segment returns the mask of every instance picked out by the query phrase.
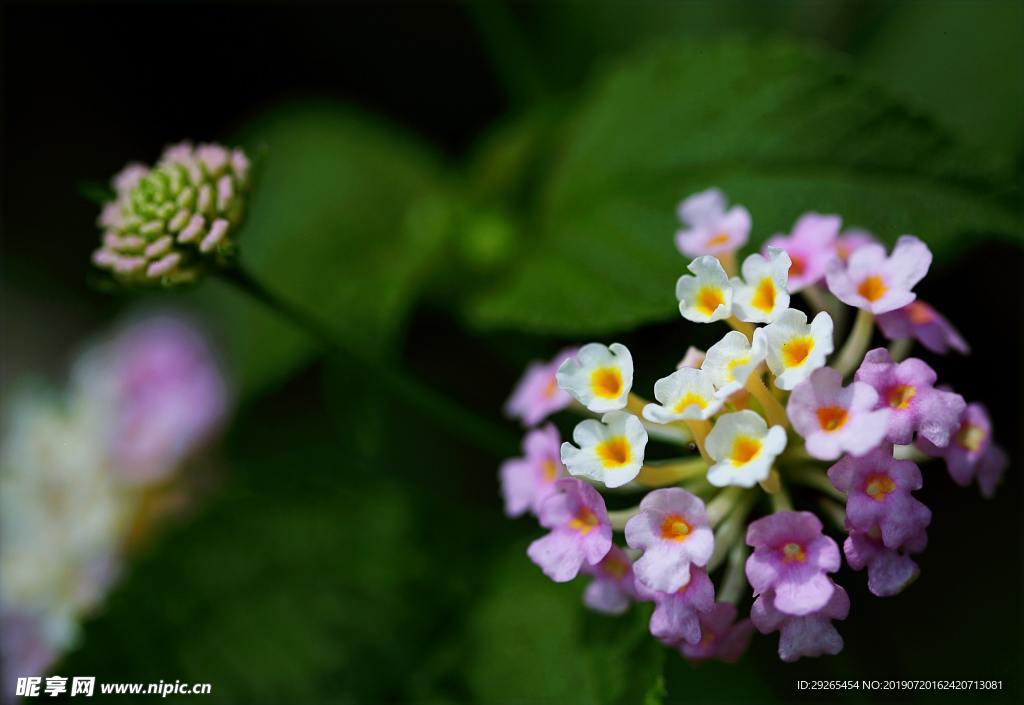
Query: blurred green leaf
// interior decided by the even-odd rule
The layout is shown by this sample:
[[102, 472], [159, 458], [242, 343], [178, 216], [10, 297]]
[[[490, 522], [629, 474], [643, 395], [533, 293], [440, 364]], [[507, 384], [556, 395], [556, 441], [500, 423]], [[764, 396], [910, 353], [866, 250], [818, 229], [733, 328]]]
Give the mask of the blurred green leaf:
[[485, 595], [472, 614], [467, 643], [467, 675], [474, 702], [489, 703], [573, 704], [640, 703], [657, 686], [664, 650], [648, 633], [649, 609], [642, 606], [621, 617], [609, 617], [585, 611], [581, 598], [583, 579], [572, 585], [553, 584], [526, 557], [524, 545], [517, 545], [498, 561]]
[[673, 288], [687, 261], [674, 250], [675, 205], [687, 194], [716, 184], [751, 210], [754, 222], [753, 244], [774, 233], [788, 231], [798, 214], [808, 210], [842, 213], [847, 224], [865, 227], [887, 240], [909, 231], [926, 239], [939, 256], [951, 256], [969, 233], [1024, 233], [1016, 206], [1012, 164], [1002, 158], [963, 148], [930, 121], [907, 110], [855, 76], [836, 58], [776, 41], [675, 44], [654, 51], [608, 76], [571, 121], [572, 132], [539, 202], [534, 228], [523, 234], [521, 251], [509, 276], [484, 291], [469, 307], [470, 319], [479, 326], [523, 329], [541, 333], [601, 333], [677, 316]]
[[[316, 317], [344, 342], [367, 353], [380, 354], [388, 350], [404, 323], [404, 316], [434, 262], [446, 233], [430, 216], [434, 199], [447, 185], [435, 155], [395, 129], [331, 104], [300, 104], [277, 109], [254, 121], [242, 131], [239, 142], [258, 157], [256, 184], [239, 242], [242, 263], [258, 281], [282, 298]], [[310, 354], [310, 341], [299, 331], [218, 281], [202, 286], [201, 304], [221, 321], [244, 388], [251, 390], [278, 379]]]
[[977, 3], [966, 3], [955, 0], [933, 0], [927, 3], [895, 3], [889, 21], [879, 25], [877, 33], [863, 50], [865, 72], [898, 95], [928, 108], [941, 123], [955, 129], [966, 142], [1002, 149], [1011, 153], [1024, 147], [1024, 6], [1019, 0], [989, 0]]

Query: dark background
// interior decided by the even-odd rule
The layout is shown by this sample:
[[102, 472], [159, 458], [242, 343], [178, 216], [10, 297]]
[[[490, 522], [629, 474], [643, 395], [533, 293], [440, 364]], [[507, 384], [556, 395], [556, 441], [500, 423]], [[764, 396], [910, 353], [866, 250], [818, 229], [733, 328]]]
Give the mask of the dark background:
[[[709, 37], [734, 32], [795, 37], [839, 52], [885, 88], [933, 115], [965, 141], [1024, 163], [1024, 36], [1021, 3], [708, 3], [488, 4], [367, 2], [338, 5], [156, 4], [9, 4], [3, 9], [3, 387], [27, 372], [60, 380], [76, 344], [136, 301], [89, 287], [86, 263], [96, 241], [96, 207], [79, 192], [82, 183], [103, 181], [130, 159], [152, 160], [164, 145], [181, 138], [228, 139], [286, 101], [316, 97], [356, 105], [433, 144], [453, 169], [465, 165], [494, 124], [543, 101], [570, 102], [600, 68], [655, 36]], [[129, 574], [61, 670], [115, 680], [213, 681], [216, 702], [604, 702], [604, 691], [638, 703], [648, 689], [630, 690], [663, 656], [634, 616], [613, 625], [578, 608], [579, 587], [547, 584], [521, 553], [536, 527], [501, 517], [495, 474], [502, 453], [480, 451], [385, 395], [344, 365], [318, 359], [288, 379], [240, 393], [239, 414], [220, 451], [224, 482], [195, 517], [167, 531]], [[1014, 462], [995, 501], [953, 486], [939, 465], [928, 466], [922, 498], [935, 512], [920, 580], [899, 597], [882, 600], [868, 595], [863, 574], [839, 574], [853, 601], [843, 656], [783, 665], [774, 656], [775, 636], [758, 638], [742, 666], [691, 668], [669, 653], [664, 678], [669, 702], [1008, 700], [1021, 694], [1021, 548], [1019, 463]], [[1022, 458], [1021, 249], [1007, 240], [980, 241], [936, 266], [919, 291], [958, 325], [975, 350], [970, 358], [928, 359], [965, 398], [985, 401], [1011, 457]], [[500, 406], [526, 359], [552, 354], [566, 339], [507, 331], [476, 333], [450, 308], [444, 285], [415, 304], [396, 339], [394, 358], [498, 424]], [[797, 694], [800, 678], [1003, 679], [1003, 694]], [[637, 326], [622, 341], [645, 349], [644, 389], [688, 342], [675, 322]], [[515, 429], [508, 423], [507, 455], [515, 451]], [[229, 336], [212, 317], [213, 335]]]

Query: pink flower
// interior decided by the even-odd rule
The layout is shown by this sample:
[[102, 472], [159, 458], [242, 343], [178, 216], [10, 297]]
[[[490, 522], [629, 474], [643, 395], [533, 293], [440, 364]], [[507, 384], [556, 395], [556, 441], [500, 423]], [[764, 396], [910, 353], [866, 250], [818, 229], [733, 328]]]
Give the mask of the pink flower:
[[796, 222], [790, 235], [775, 235], [766, 241], [764, 251], [769, 247], [773, 247], [785, 250], [791, 259], [787, 287], [790, 293], [794, 293], [821, 280], [825, 276], [827, 264], [836, 258], [836, 240], [841, 224], [841, 219], [835, 215], [826, 215], [810, 212], [802, 215]]
[[756, 596], [771, 592], [772, 607], [790, 615], [803, 616], [817, 611], [825, 606], [832, 597], [835, 585], [825, 574], [837, 571], [840, 565], [839, 549], [834, 540], [822, 534], [821, 521], [812, 512], [777, 512], [752, 522], [748, 527], [746, 542], [755, 549], [746, 562], [746, 574]]
[[960, 395], [933, 388], [937, 375], [927, 364], [915, 357], [896, 364], [885, 348], [877, 348], [868, 352], [855, 375], [857, 381], [869, 384], [879, 393], [879, 406], [891, 410], [886, 438], [891, 443], [910, 444], [914, 432], [937, 446], [945, 447], [958, 426], [966, 404]]
[[976, 478], [984, 496], [991, 498], [1009, 462], [1004, 451], [992, 442], [991, 424], [985, 407], [978, 402], [966, 406], [959, 425], [947, 446], [941, 447], [920, 436], [916, 445], [923, 452], [933, 457], [943, 457], [946, 461], [950, 476], [958, 485], [967, 486]]
[[638, 581], [651, 590], [669, 593], [677, 591], [689, 581], [691, 564], [698, 567], [706, 565], [713, 551], [714, 537], [708, 521], [704, 504], [698, 497], [680, 488], [668, 488], [651, 491], [640, 503], [639, 512], [626, 522], [625, 535], [629, 547], [644, 550], [643, 556], [633, 565]]
[[707, 255], [716, 255], [737, 250], [747, 242], [751, 226], [751, 218], [746, 208], [737, 205], [726, 211], [726, 198], [720, 190], [713, 188], [690, 196], [678, 206], [678, 217], [687, 227], [676, 232], [676, 246], [682, 254], [692, 257]]
[[912, 302], [916, 296], [911, 289], [927, 274], [932, 258], [930, 249], [915, 236], [905, 235], [899, 238], [890, 256], [886, 256], [885, 248], [879, 244], [869, 244], [856, 249], [845, 264], [836, 257], [827, 266], [826, 277], [828, 286], [833, 295], [849, 305], [880, 314], [898, 309]]
[[911, 491], [922, 488], [922, 479], [918, 467], [911, 461], [893, 459], [891, 447], [881, 447], [860, 458], [846, 456], [828, 470], [828, 476], [836, 488], [847, 493], [846, 520], [851, 527], [865, 533], [879, 528], [885, 546], [892, 549], [900, 548], [930, 523], [932, 513], [926, 506], [911, 496]]
[[946, 319], [927, 303], [917, 300], [903, 307], [877, 316], [877, 324], [882, 333], [890, 340], [914, 338], [930, 351], [939, 354], [946, 354], [950, 348], [965, 355], [970, 352], [969, 346], [959, 333]]
[[136, 482], [149, 482], [161, 480], [211, 436], [224, 417], [227, 405], [227, 389], [211, 349], [197, 330], [183, 319], [167, 315], [159, 315], [131, 324], [108, 343], [90, 351], [76, 371], [76, 379], [87, 397], [103, 406], [95, 412], [111, 414], [114, 420], [110, 442], [116, 470], [126, 479]]
[[700, 642], [693, 644], [683, 641], [680, 646], [680, 653], [689, 660], [695, 662], [718, 660], [728, 663], [736, 663], [748, 647], [755, 627], [748, 619], [735, 623], [737, 612], [735, 605], [728, 603], [717, 603], [708, 611], [700, 614], [699, 621], [701, 633]]
[[606, 556], [596, 565], [583, 564], [582, 571], [594, 577], [584, 591], [583, 601], [586, 606], [598, 612], [611, 615], [622, 614], [627, 610], [631, 602], [640, 598], [635, 586], [635, 581], [630, 558], [620, 547], [613, 545]]
[[531, 364], [519, 381], [505, 407], [505, 412], [508, 416], [520, 419], [526, 427], [534, 426], [552, 413], [563, 409], [570, 405], [572, 398], [570, 394], [558, 386], [555, 376], [558, 368], [565, 359], [575, 357], [576, 349], [570, 348], [562, 351], [549, 362], [545, 363], [536, 362]]
[[567, 476], [560, 458], [561, 438], [556, 427], [550, 423], [541, 428], [528, 432], [523, 441], [523, 451], [525, 457], [510, 459], [503, 463], [500, 470], [501, 487], [507, 516], [513, 517], [521, 515], [529, 510], [536, 514], [542, 502], [555, 491], [555, 480]]
[[843, 547], [847, 562], [853, 570], [860, 571], [866, 567], [868, 572], [868, 588], [875, 595], [881, 597], [890, 596], [900, 593], [919, 573], [918, 565], [906, 553], [920, 553], [927, 546], [927, 534], [923, 528], [907, 540], [901, 551], [886, 547], [878, 531], [864, 532], [851, 528]]
[[715, 603], [714, 587], [704, 568], [691, 567], [689, 580], [684, 586], [673, 592], [664, 592], [648, 590], [642, 583], [637, 583], [637, 589], [642, 598], [653, 600], [656, 606], [650, 620], [650, 628], [651, 634], [666, 644], [673, 645], [682, 642], [697, 644], [701, 641], [700, 616], [711, 610]]
[[551, 530], [549, 534], [531, 543], [527, 552], [531, 560], [540, 567], [547, 576], [556, 582], [566, 582], [573, 579], [585, 563], [595, 565], [608, 554], [612, 545], [612, 531], [603, 497], [592, 487], [585, 482], [572, 478], [564, 478], [556, 481], [556, 492], [542, 503], [539, 509], [538, 518], [541, 525]]
[[689, 346], [686, 351], [684, 356], [681, 361], [677, 364], [677, 369], [688, 368], [700, 368], [706, 356], [706, 352], [693, 346]]
[[840, 260], [847, 262], [852, 253], [864, 246], [870, 244], [876, 244], [878, 241], [874, 235], [867, 231], [855, 228], [851, 228], [843, 232], [838, 238], [836, 242], [836, 253]]
[[794, 389], [787, 404], [787, 414], [797, 432], [805, 438], [808, 453], [814, 457], [825, 460], [834, 460], [844, 452], [860, 456], [877, 446], [887, 434], [889, 412], [884, 409], [875, 410], [878, 400], [878, 393], [868, 384], [857, 382], [843, 388], [841, 374], [831, 368], [825, 367], [816, 370]]
[[751, 620], [761, 633], [766, 634], [776, 631], [780, 631], [779, 656], [784, 662], [792, 662], [804, 657], [816, 657], [826, 654], [835, 655], [842, 651], [844, 641], [830, 621], [844, 619], [848, 616], [850, 604], [848, 595], [842, 587], [833, 584], [828, 600], [821, 608], [804, 615], [796, 616], [777, 610], [778, 598], [770, 592], [757, 597], [751, 609]]

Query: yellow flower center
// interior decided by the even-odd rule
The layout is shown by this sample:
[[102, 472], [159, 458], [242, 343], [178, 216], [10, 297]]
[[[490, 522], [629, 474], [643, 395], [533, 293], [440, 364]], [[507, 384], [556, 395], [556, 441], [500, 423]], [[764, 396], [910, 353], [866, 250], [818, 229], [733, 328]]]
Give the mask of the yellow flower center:
[[661, 525], [660, 530], [662, 538], [678, 542], [684, 542], [691, 534], [693, 529], [692, 525], [679, 515], [673, 514], [664, 518]]
[[726, 366], [726, 375], [729, 381], [733, 381], [735, 378], [735, 368], [749, 364], [751, 359], [749, 355], [742, 358], [737, 358], [729, 361]]
[[918, 301], [915, 301], [907, 305], [906, 310], [911, 322], [915, 325], [924, 325], [930, 323], [934, 320], [934, 314], [928, 305]]
[[591, 384], [592, 390], [595, 396], [607, 399], [613, 399], [619, 397], [623, 388], [621, 371], [616, 367], [605, 367], [596, 369], [591, 376]]
[[806, 553], [803, 547], [796, 543], [791, 542], [784, 545], [782, 553], [784, 562], [804, 562], [806, 559]]
[[765, 277], [757, 286], [754, 292], [751, 302], [752, 306], [765, 313], [769, 313], [775, 308], [776, 294], [776, 288], [774, 283], [770, 277]]
[[586, 507], [582, 507], [578, 512], [574, 518], [570, 520], [569, 525], [570, 528], [577, 531], [582, 535], [586, 535], [598, 525], [598, 519], [596, 515]]
[[818, 407], [817, 412], [818, 419], [822, 429], [828, 432], [832, 432], [838, 430], [846, 423], [848, 416], [847, 410], [838, 406], [833, 406], [829, 407]]
[[730, 240], [728, 233], [720, 232], [710, 238], [707, 242], [707, 247], [715, 247], [728, 244]]
[[986, 438], [986, 432], [982, 427], [971, 424], [967, 424], [960, 429], [956, 436], [957, 443], [962, 447], [972, 452], [977, 452]]
[[557, 475], [558, 469], [554, 460], [550, 459], [546, 459], [543, 463], [543, 478], [546, 483], [550, 483], [554, 481]]
[[720, 288], [714, 287], [702, 287], [698, 292], [696, 297], [695, 308], [706, 316], [711, 316], [720, 305], [724, 304], [724, 296]]
[[689, 390], [684, 396], [679, 399], [674, 407], [674, 412], [678, 414], [683, 412], [689, 406], [695, 405], [702, 409], [707, 408], [707, 400], [701, 396]]
[[747, 463], [757, 456], [761, 449], [762, 445], [761, 441], [753, 437], [740, 435], [734, 439], [732, 448], [728, 459], [735, 465], [742, 465]]
[[868, 476], [865, 486], [865, 493], [869, 495], [873, 500], [880, 502], [885, 500], [886, 496], [896, 489], [896, 484], [889, 476], [883, 473], [877, 473]]
[[916, 395], [916, 387], [909, 385], [898, 385], [889, 389], [886, 393], [885, 398], [887, 403], [891, 408], [900, 409], [907, 409], [911, 401]]
[[605, 467], [620, 467], [629, 463], [632, 455], [630, 445], [627, 439], [623, 436], [617, 436], [604, 441], [600, 443], [596, 446], [596, 452]]
[[862, 297], [870, 302], [877, 301], [889, 290], [884, 281], [879, 275], [871, 275], [862, 280], [858, 287], [857, 291]]
[[804, 363], [813, 349], [815, 344], [813, 338], [809, 336], [794, 337], [781, 345], [781, 354], [783, 362], [786, 367], [796, 367]]
[[545, 387], [543, 393], [544, 398], [550, 399], [559, 389], [556, 377], [552, 375]]

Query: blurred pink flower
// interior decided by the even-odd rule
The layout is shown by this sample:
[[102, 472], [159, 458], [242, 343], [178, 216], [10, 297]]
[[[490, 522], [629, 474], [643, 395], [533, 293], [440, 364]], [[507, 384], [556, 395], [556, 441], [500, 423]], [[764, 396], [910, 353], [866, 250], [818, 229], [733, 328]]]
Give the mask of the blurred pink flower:
[[211, 349], [197, 329], [183, 319], [168, 315], [158, 315], [130, 324], [112, 339], [86, 354], [75, 375], [79, 391], [87, 404], [100, 404], [97, 413], [109, 414], [110, 451], [116, 470], [124, 479], [141, 483], [159, 481], [172, 471], [209, 437], [223, 419], [227, 404], [227, 388]]

